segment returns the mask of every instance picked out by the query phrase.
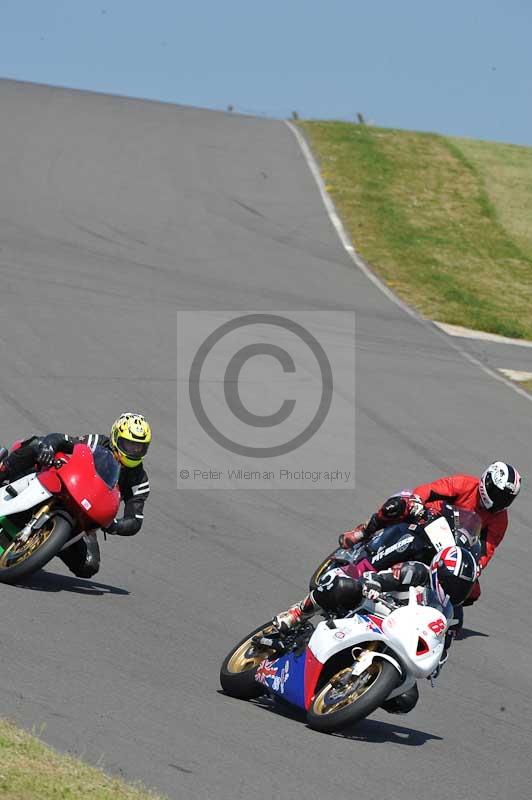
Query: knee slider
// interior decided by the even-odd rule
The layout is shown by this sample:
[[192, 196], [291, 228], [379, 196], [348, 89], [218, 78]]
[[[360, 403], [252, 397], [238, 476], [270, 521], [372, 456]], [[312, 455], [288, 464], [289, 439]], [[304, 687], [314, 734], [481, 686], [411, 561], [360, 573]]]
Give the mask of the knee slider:
[[384, 519], [395, 519], [405, 513], [406, 507], [406, 502], [403, 497], [393, 496], [387, 500], [381, 508], [379, 514]]
[[85, 539], [87, 550], [83, 564], [78, 566], [74, 573], [77, 577], [90, 578], [98, 572], [100, 565], [100, 554], [98, 544], [96, 539], [88, 536]]
[[400, 695], [384, 702], [381, 707], [389, 713], [396, 714], [405, 714], [410, 712], [414, 708], [418, 701], [419, 697], [419, 692], [416, 684], [412, 688]]
[[85, 562], [85, 564], [79, 567], [74, 570], [74, 574], [78, 577], [83, 578], [90, 578], [94, 576], [99, 570], [99, 563], [94, 563], [92, 564]]

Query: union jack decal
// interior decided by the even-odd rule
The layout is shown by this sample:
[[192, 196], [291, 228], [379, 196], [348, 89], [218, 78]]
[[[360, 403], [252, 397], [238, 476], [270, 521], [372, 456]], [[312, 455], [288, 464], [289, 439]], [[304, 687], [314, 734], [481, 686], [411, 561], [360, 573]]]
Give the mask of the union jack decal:
[[255, 675], [255, 679], [259, 682], [269, 687], [268, 679], [273, 679], [277, 674], [277, 666], [275, 666], [275, 660], [270, 660], [266, 659], [262, 661], [257, 670]]
[[373, 632], [380, 633], [382, 632], [382, 621], [380, 618], [370, 614], [359, 614], [358, 616], [365, 621], [368, 629]]

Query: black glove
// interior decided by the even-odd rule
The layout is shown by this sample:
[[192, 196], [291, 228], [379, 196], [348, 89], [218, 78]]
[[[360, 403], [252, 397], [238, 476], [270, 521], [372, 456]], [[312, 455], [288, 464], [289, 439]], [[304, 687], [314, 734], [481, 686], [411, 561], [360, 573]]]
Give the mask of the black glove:
[[378, 580], [375, 580], [365, 573], [361, 581], [362, 595], [367, 598], [373, 601], [377, 600], [383, 592], [382, 587]]
[[55, 451], [52, 445], [44, 442], [38, 443], [36, 454], [36, 462], [42, 467], [48, 468], [52, 466], [54, 462], [55, 456]]
[[114, 535], [118, 534], [118, 522], [116, 519], [107, 527], [102, 529], [105, 534]]

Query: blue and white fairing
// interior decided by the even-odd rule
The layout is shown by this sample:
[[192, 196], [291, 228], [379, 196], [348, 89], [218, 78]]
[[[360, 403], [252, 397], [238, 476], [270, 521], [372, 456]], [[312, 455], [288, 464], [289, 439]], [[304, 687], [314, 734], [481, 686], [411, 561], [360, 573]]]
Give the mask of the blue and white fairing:
[[264, 685], [272, 692], [295, 706], [305, 708], [305, 667], [307, 660], [307, 651], [298, 654], [290, 653], [274, 660], [264, 660], [256, 672], [256, 680]]
[[383, 638], [381, 629], [382, 619], [372, 614], [360, 613], [353, 617], [335, 621], [335, 627], [331, 628], [326, 622], [321, 622], [317, 627], [304, 652], [296, 654], [291, 652], [276, 659], [265, 659], [256, 671], [256, 680], [268, 688], [270, 692], [303, 709], [308, 709], [315, 691], [317, 683], [325, 662], [334, 655], [351, 645], [351, 639], [369, 641]]
[[[383, 617], [367, 609], [345, 618], [335, 620], [333, 625], [324, 621], [318, 624], [303, 653], [289, 653], [276, 659], [265, 659], [256, 670], [256, 680], [266, 687], [273, 694], [296, 706], [308, 710], [314, 696], [323, 667], [335, 655], [343, 651], [353, 652], [353, 648], [362, 645], [363, 654], [360, 659], [353, 655], [354, 674], [361, 672], [376, 658], [385, 659], [393, 663], [405, 682], [427, 677], [437, 668], [443, 651], [445, 634], [449, 623], [448, 618], [441, 608], [420, 604], [427, 594], [411, 587], [409, 591], [409, 604], [395, 610]], [[365, 645], [371, 642], [381, 642], [387, 647], [368, 650]], [[373, 607], [377, 610], [378, 603]]]

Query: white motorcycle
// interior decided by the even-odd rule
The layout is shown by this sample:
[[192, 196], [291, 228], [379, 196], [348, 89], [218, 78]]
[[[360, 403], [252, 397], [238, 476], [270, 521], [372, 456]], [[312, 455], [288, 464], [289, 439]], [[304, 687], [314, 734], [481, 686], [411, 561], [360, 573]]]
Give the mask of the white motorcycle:
[[251, 633], [231, 651], [223, 662], [220, 673], [221, 686], [227, 694], [243, 699], [253, 699], [265, 693], [306, 710], [308, 724], [314, 729], [326, 732], [337, 730], [368, 716], [385, 702], [412, 688], [418, 679], [437, 674], [444, 647], [445, 636], [450, 622], [430, 587], [410, 587], [408, 604], [400, 606], [388, 595], [382, 595], [376, 602], [366, 599], [361, 607], [342, 618], [330, 617], [313, 628], [312, 623], [306, 623], [283, 637], [270, 622]]

